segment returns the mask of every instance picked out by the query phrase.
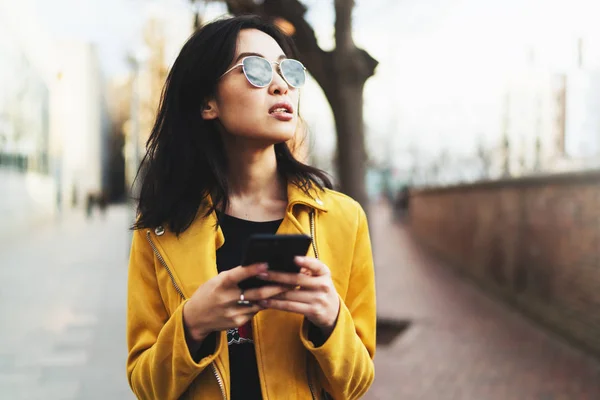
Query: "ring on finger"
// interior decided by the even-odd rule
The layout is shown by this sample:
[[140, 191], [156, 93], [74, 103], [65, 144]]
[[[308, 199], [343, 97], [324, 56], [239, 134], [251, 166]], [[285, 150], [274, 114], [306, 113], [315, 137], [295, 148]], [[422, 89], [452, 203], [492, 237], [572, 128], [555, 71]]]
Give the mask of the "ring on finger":
[[249, 301], [245, 299], [243, 290], [241, 290], [239, 300], [237, 300], [237, 304], [241, 306], [252, 306], [252, 303]]

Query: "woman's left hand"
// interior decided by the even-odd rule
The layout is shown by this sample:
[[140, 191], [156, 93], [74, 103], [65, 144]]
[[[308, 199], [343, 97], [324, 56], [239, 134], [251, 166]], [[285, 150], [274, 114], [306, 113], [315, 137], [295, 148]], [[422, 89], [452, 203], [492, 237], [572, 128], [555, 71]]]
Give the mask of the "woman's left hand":
[[265, 274], [261, 274], [261, 279], [280, 284], [289, 285], [296, 288], [260, 302], [263, 307], [302, 314], [311, 322], [321, 330], [326, 338], [330, 335], [336, 323], [340, 305], [339, 297], [333, 283], [329, 268], [318, 259], [309, 257], [296, 257], [295, 262], [301, 269], [301, 273], [296, 274], [283, 272], [269, 271]]

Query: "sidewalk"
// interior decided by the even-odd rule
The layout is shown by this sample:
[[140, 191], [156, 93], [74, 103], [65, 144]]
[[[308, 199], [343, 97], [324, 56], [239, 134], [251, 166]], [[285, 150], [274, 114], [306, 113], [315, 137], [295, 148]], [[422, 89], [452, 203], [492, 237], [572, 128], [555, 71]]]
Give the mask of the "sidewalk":
[[376, 204], [371, 208], [370, 221], [374, 246], [378, 299], [378, 313], [381, 317], [412, 321], [410, 327], [388, 347], [378, 347], [375, 382], [365, 399], [438, 400], [600, 400], [600, 362], [586, 355], [494, 299], [489, 297], [472, 284], [461, 279], [448, 268], [426, 254], [413, 242], [407, 229], [392, 222], [391, 210], [384, 204]]
[[98, 216], [87, 221], [82, 212], [65, 214], [51, 223], [28, 230], [27, 234], [8, 235], [0, 240], [0, 252], [2, 256], [0, 274], [0, 399], [21, 400], [85, 400], [134, 399], [127, 383], [125, 371], [126, 346], [125, 341], [125, 318], [127, 261], [131, 238], [128, 231], [129, 211], [123, 206], [109, 208], [105, 219]]
[[23, 173], [0, 168], [0, 238], [2, 239], [26, 232], [35, 227], [50, 223], [55, 219], [57, 213], [55, 204], [56, 198], [54, 183], [51, 177], [33, 172]]

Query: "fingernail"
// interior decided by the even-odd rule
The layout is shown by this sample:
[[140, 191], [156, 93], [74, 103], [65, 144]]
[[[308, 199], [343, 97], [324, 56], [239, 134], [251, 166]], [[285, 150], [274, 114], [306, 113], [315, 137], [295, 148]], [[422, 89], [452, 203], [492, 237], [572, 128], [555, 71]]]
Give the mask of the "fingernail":
[[269, 273], [261, 273], [257, 275], [258, 278], [263, 279], [267, 279], [269, 275], [267, 274]]
[[300, 262], [304, 261], [304, 258], [306, 257], [300, 256], [295, 256], [295, 260], [296, 262]]
[[266, 300], [261, 300], [260, 302], [259, 300], [259, 305], [265, 307], [268, 305], [268, 301]]
[[268, 264], [266, 263], [261, 263], [263, 264], [259, 264], [258, 270], [260, 271], [264, 271], [268, 270]]

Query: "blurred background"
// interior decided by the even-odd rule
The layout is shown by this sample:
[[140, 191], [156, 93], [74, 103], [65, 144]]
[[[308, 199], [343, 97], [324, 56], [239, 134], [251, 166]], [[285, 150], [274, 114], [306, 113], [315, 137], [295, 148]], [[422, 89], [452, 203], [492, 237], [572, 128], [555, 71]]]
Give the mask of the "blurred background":
[[595, 0], [354, 0], [0, 0], [0, 328], [0, 397], [8, 399], [132, 399], [125, 376], [125, 321], [127, 264], [134, 212], [130, 191], [153, 122], [166, 75], [185, 40], [199, 26], [223, 15], [252, 12], [269, 18], [297, 41], [311, 78], [302, 93], [300, 110], [310, 131], [301, 153], [307, 161], [331, 173], [339, 189], [357, 199], [368, 210], [375, 256], [378, 296], [378, 347], [375, 382], [366, 399], [600, 399], [600, 22], [600, 4]]

